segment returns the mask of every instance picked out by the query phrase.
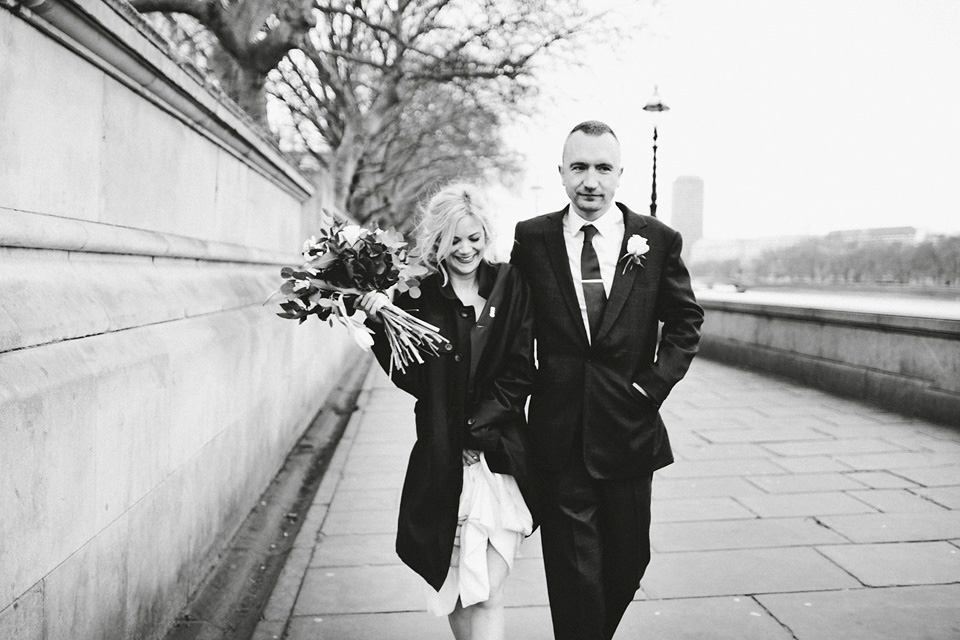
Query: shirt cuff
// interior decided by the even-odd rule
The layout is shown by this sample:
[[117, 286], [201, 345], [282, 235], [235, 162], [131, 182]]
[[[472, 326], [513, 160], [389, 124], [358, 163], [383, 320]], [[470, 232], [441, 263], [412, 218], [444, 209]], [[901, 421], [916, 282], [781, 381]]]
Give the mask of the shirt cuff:
[[637, 383], [633, 381], [632, 385], [637, 391], [651, 402], [654, 406], [659, 408], [659, 403], [644, 389]]

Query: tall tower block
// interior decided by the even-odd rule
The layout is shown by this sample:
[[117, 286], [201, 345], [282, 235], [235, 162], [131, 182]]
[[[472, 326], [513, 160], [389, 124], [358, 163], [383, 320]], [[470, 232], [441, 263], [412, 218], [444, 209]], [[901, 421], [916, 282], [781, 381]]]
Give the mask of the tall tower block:
[[687, 261], [693, 246], [703, 235], [704, 182], [701, 178], [694, 176], [678, 176], [672, 184], [672, 203], [671, 226], [682, 234], [683, 240], [682, 258]]

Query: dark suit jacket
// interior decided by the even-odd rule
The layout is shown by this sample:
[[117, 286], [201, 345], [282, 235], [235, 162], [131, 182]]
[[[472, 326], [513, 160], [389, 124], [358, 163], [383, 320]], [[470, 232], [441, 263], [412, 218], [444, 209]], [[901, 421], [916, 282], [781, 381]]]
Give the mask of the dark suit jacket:
[[[488, 300], [482, 313], [469, 332], [469, 340], [458, 341], [458, 314], [464, 309], [449, 286], [443, 287], [437, 274], [432, 274], [422, 281], [420, 298], [414, 299], [405, 293], [398, 296], [395, 304], [438, 328], [450, 341], [438, 356], [425, 356], [423, 363], [408, 367], [405, 372], [393, 371], [394, 384], [417, 398], [415, 409], [417, 438], [409, 459], [400, 502], [396, 547], [399, 557], [438, 591], [447, 576], [456, 532], [463, 471], [461, 454], [464, 448], [482, 449], [493, 472], [514, 476], [535, 518], [536, 500], [529, 474], [524, 407], [533, 381], [533, 318], [529, 290], [518, 270], [507, 264], [480, 264], [479, 293]], [[390, 348], [381, 324], [367, 324], [374, 329], [374, 353], [385, 372], [390, 370]]]
[[[628, 239], [635, 234], [645, 237], [650, 247], [642, 263], [623, 270], [627, 262], [619, 262], [600, 329], [593, 345], [589, 343], [576, 298], [563, 236], [562, 222], [566, 209], [518, 223], [512, 259], [526, 277], [533, 296], [538, 370], [529, 408], [529, 439], [535, 462], [548, 470], [560, 470], [568, 460], [572, 446], [581, 432], [586, 467], [595, 478], [614, 479], [637, 477], [673, 462], [668, 436], [658, 409], [676, 383], [684, 376], [698, 348], [703, 313], [693, 294], [687, 270], [681, 260], [681, 235], [655, 218], [639, 215], [617, 202], [626, 226], [620, 253], [623, 257]], [[636, 381], [652, 398], [648, 399], [631, 386]], [[664, 323], [658, 344], [658, 321]]]

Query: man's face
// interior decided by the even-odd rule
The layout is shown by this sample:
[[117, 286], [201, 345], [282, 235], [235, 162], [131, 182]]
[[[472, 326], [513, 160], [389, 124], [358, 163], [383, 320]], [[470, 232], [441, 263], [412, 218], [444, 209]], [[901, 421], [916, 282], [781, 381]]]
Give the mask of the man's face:
[[613, 135], [607, 134], [596, 136], [577, 131], [569, 136], [564, 146], [562, 163], [559, 168], [562, 181], [574, 211], [585, 220], [596, 220], [611, 206], [622, 172], [619, 143]]

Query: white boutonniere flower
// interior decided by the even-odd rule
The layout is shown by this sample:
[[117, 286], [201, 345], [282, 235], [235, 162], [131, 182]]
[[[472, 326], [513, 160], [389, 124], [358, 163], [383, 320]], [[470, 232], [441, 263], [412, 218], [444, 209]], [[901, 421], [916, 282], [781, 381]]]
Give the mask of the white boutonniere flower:
[[650, 248], [645, 237], [634, 233], [628, 240], [625, 254], [621, 260], [626, 262], [623, 272], [634, 265], [638, 265], [642, 268], [644, 255], [648, 252]]
[[357, 225], [346, 225], [339, 233], [341, 239], [346, 242], [348, 246], [354, 246], [358, 240], [367, 236], [370, 232], [366, 229], [362, 228]]

